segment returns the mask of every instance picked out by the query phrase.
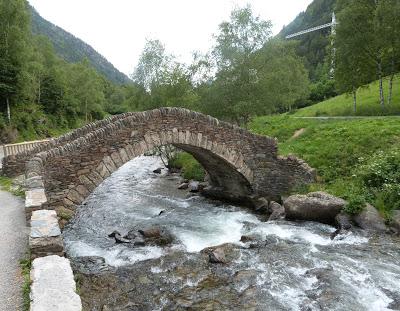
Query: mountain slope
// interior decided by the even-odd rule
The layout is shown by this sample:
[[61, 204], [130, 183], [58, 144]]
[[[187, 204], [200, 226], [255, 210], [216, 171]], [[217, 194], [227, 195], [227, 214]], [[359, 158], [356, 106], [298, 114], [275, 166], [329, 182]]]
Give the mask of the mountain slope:
[[37, 11], [32, 6], [31, 9], [32, 33], [38, 35], [43, 35], [49, 38], [53, 45], [58, 55], [69, 62], [78, 62], [85, 58], [87, 58], [92, 65], [102, 74], [111, 81], [120, 84], [129, 83], [131, 80], [124, 74], [118, 70], [104, 57], [89, 45], [64, 30], [41, 17]]
[[[327, 48], [330, 43], [329, 34], [330, 36], [330, 28], [325, 29], [306, 34], [295, 38], [297, 40], [299, 40], [298, 54], [306, 59], [306, 65], [310, 73], [310, 78], [314, 81], [318, 79], [319, 71], [320, 67], [323, 65], [327, 52]], [[291, 23], [283, 28], [279, 35], [283, 37], [293, 33], [330, 22], [332, 18], [332, 13], [335, 8], [337, 0], [314, 0], [307, 8], [305, 12], [300, 13]]]

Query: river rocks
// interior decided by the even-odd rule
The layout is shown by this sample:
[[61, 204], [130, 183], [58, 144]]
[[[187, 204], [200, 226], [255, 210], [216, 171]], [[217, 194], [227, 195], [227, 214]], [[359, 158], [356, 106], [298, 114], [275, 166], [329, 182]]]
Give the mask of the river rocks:
[[268, 221], [279, 220], [285, 219], [286, 212], [284, 207], [278, 203], [273, 201], [271, 201], [269, 205], [269, 212], [271, 213], [268, 219]]
[[223, 264], [227, 263], [227, 260], [225, 256], [224, 250], [221, 248], [217, 248], [209, 253], [209, 262], [212, 263], [223, 263]]
[[137, 231], [144, 237], [145, 243], [146, 244], [162, 246], [165, 246], [171, 244], [174, 240], [174, 238], [172, 234], [167, 230], [163, 228], [159, 227], [148, 227], [150, 228], [141, 229]]
[[119, 236], [118, 234], [114, 236], [115, 242], [118, 244], [127, 243], [131, 243], [131, 240], [125, 238], [120, 235]]
[[189, 185], [189, 183], [187, 182], [183, 182], [185, 183], [181, 183], [178, 187], [179, 190], [184, 190], [188, 189]]
[[268, 214], [270, 213], [269, 208], [269, 203], [267, 199], [263, 197], [259, 197], [255, 199], [252, 199], [252, 203], [254, 206], [255, 212], [259, 214]]
[[314, 192], [306, 195], [293, 195], [287, 198], [284, 202], [284, 206], [287, 219], [296, 220], [315, 221], [328, 224], [333, 224], [336, 216], [342, 209], [346, 203], [344, 200], [323, 192]]
[[239, 258], [240, 254], [238, 250], [235, 245], [228, 243], [224, 244], [218, 246], [210, 247], [204, 249], [199, 253], [203, 254], [207, 254], [208, 256], [208, 261], [211, 263], [221, 263], [226, 264], [238, 258]]
[[162, 168], [158, 168], [154, 170], [153, 169], [153, 173], [157, 174], [161, 174], [162, 170]]
[[337, 227], [337, 230], [332, 233], [330, 237], [331, 239], [332, 240], [336, 238], [337, 236], [345, 233], [352, 228], [352, 222], [351, 217], [349, 214], [342, 212], [335, 217], [335, 223]]
[[242, 235], [240, 241], [244, 243], [245, 243], [256, 240], [255, 237], [252, 236]]
[[337, 225], [337, 227], [341, 230], [350, 230], [352, 227], [352, 223], [350, 215], [342, 212], [335, 217], [335, 221]]
[[200, 183], [197, 181], [190, 181], [189, 185], [188, 186], [189, 191], [192, 192], [199, 192], [200, 190], [200, 186], [199, 188]]
[[107, 271], [115, 270], [115, 268], [111, 267], [110, 266], [106, 264], [105, 260], [103, 257], [95, 256], [81, 256], [83, 257], [78, 257], [71, 259], [71, 265], [74, 271], [78, 270], [79, 271], [83, 273], [91, 274], [100, 273]]
[[393, 213], [391, 223], [391, 227], [395, 232], [396, 233], [400, 235], [400, 210], [394, 210]]
[[114, 231], [108, 235], [108, 237], [113, 238], [114, 238], [116, 243], [118, 244], [125, 243], [131, 243], [131, 240], [124, 237], [122, 237], [122, 236], [118, 231]]
[[382, 217], [380, 215], [376, 208], [369, 204], [366, 204], [366, 205], [363, 210], [363, 211], [353, 217], [353, 219], [357, 226], [358, 226], [363, 229], [372, 233], [387, 233], [387, 228]]
[[133, 229], [128, 232], [124, 237], [118, 231], [114, 231], [107, 236], [113, 238], [114, 238], [116, 243], [118, 244], [122, 243], [127, 244], [131, 244], [134, 246], [143, 246], [150, 245], [165, 246], [171, 244], [174, 240], [174, 236], [167, 230], [160, 227], [155, 226], [146, 228], [137, 230], [138, 229]]

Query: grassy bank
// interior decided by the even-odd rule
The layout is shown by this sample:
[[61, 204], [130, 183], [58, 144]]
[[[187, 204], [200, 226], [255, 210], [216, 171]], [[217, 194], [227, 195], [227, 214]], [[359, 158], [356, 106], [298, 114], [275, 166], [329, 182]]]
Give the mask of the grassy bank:
[[[379, 96], [379, 87], [378, 80], [358, 90], [357, 95], [357, 112], [353, 111], [353, 97], [345, 94], [330, 99], [306, 108], [300, 109], [293, 114], [295, 116], [304, 116], [308, 117], [321, 116], [369, 116], [392, 115], [400, 115], [400, 76], [397, 76], [394, 81], [393, 90], [393, 97], [391, 105], [386, 105], [383, 110], [380, 105]], [[388, 79], [384, 80], [385, 95], [386, 101], [388, 96]]]
[[182, 174], [185, 179], [191, 179], [201, 181], [203, 181], [205, 176], [205, 172], [202, 166], [195, 160], [193, 156], [185, 152], [180, 152], [174, 160], [169, 163], [171, 166], [182, 170]]
[[24, 197], [25, 193], [24, 192], [20, 187], [13, 184], [13, 180], [10, 178], [4, 176], [0, 176], [0, 189], [7, 191], [11, 193], [16, 196], [23, 197]]
[[[400, 123], [397, 119], [389, 118], [379, 118], [340, 120], [321, 120], [297, 119], [286, 116], [258, 117], [251, 123], [250, 128], [253, 132], [278, 138], [279, 144], [279, 152], [284, 155], [291, 154], [297, 155], [306, 161], [313, 167], [317, 169], [318, 175], [318, 183], [303, 191], [318, 190], [324, 190], [350, 201], [350, 211], [356, 211], [365, 200], [375, 205], [384, 214], [389, 217], [392, 209], [399, 208], [400, 196], [400, 189], [397, 185], [400, 181], [400, 155], [397, 151], [400, 146]], [[302, 133], [297, 137], [293, 136], [295, 132], [301, 130]]]

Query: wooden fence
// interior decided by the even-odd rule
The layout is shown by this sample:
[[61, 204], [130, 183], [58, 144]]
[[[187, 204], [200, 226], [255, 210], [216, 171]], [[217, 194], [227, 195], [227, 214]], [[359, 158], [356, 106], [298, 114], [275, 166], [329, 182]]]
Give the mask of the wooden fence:
[[49, 139], [44, 139], [46, 140], [41, 140], [25, 142], [20, 143], [3, 145], [3, 156], [5, 157], [9, 155], [15, 155], [21, 152], [31, 150], [38, 145], [42, 144], [49, 141]]

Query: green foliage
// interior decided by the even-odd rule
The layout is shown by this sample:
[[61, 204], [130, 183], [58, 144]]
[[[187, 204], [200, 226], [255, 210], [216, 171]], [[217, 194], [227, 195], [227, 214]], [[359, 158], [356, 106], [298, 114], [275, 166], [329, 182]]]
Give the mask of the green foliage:
[[29, 311], [30, 309], [30, 292], [31, 282], [30, 275], [31, 265], [32, 263], [30, 259], [29, 260], [30, 256], [28, 253], [26, 256], [27, 259], [24, 259], [20, 261], [20, 265], [22, 273], [23, 281], [22, 289], [23, 301], [23, 311]]
[[23, 189], [18, 186], [14, 185], [12, 179], [4, 176], [0, 176], [0, 190], [2, 187], [2, 189], [11, 193], [15, 195], [15, 196], [24, 197], [25, 193]]
[[[375, 81], [359, 89], [357, 93], [358, 103], [357, 111], [354, 113], [353, 106], [353, 99], [345, 94], [335, 97], [311, 106], [300, 109], [293, 116], [305, 117], [326, 116], [373, 116], [396, 115], [400, 115], [400, 93], [398, 92], [393, 93], [392, 103], [390, 105], [386, 105], [384, 109], [381, 108], [379, 104], [379, 81]], [[394, 83], [400, 83], [400, 77], [396, 76], [394, 79]], [[384, 79], [384, 85], [389, 84], [389, 79]]]
[[381, 150], [374, 154], [368, 161], [363, 159], [362, 163], [357, 171], [357, 177], [359, 177], [367, 188], [371, 190], [374, 195], [379, 206], [383, 209], [400, 209], [400, 153], [397, 148], [392, 150]]
[[193, 156], [188, 153], [184, 152], [181, 152], [177, 154], [177, 155], [169, 165], [169, 166], [180, 169], [182, 170], [183, 176], [186, 179], [191, 179], [200, 181], [204, 181], [205, 173], [204, 169], [203, 168], [196, 160]]
[[[399, 135], [400, 131], [400, 124], [397, 119], [389, 118], [350, 119], [346, 120], [329, 120], [297, 119], [288, 116], [258, 117], [250, 125], [250, 129], [256, 133], [279, 138], [279, 149], [282, 154], [295, 154], [317, 169], [318, 175], [318, 184], [311, 185], [310, 190], [324, 190], [350, 201], [349, 211], [358, 209], [360, 200], [374, 204], [381, 202], [381, 209], [388, 212], [399, 206], [399, 161], [398, 152], [389, 150], [397, 150], [400, 145]], [[300, 129], [304, 129], [304, 133], [294, 139], [293, 134]]]
[[349, 198], [348, 202], [344, 208], [344, 211], [350, 214], [359, 214], [364, 208], [366, 203], [364, 198], [361, 196], [353, 196]]
[[[400, 63], [398, 59], [400, 55], [400, 41], [399, 37], [400, 33], [400, 24], [397, 17], [400, 16], [400, 3], [396, 0], [342, 0], [338, 2], [338, 10], [339, 8], [336, 42], [336, 65], [335, 78], [338, 88], [342, 92], [351, 92], [355, 95], [358, 88], [366, 83], [376, 79], [380, 80], [379, 89], [380, 105], [383, 110], [386, 101], [382, 79], [385, 75], [389, 75], [393, 76], [399, 69]], [[392, 94], [392, 85], [390, 82], [388, 100], [390, 104]], [[356, 99], [354, 105], [354, 110], [356, 110]]]

